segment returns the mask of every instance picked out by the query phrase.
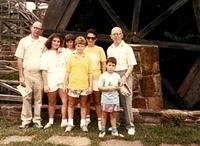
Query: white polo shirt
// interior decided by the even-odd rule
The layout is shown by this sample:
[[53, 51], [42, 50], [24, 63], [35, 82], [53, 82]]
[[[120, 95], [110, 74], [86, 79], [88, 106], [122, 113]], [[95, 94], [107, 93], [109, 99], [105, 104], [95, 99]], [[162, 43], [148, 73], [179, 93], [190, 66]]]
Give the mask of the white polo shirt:
[[41, 57], [45, 42], [46, 42], [47, 38], [41, 36], [37, 39], [33, 39], [30, 34], [27, 36], [21, 39], [19, 43], [16, 51], [15, 54], [16, 57], [23, 59], [23, 68], [26, 70], [35, 71], [39, 71], [40, 69], [40, 67]]
[[119, 71], [120, 71], [128, 69], [128, 67], [132, 65], [136, 65], [137, 64], [135, 56], [131, 47], [122, 40], [120, 44], [117, 46], [116, 47], [113, 43], [107, 50], [107, 56], [110, 57], [115, 57], [117, 61], [116, 69], [114, 70]]

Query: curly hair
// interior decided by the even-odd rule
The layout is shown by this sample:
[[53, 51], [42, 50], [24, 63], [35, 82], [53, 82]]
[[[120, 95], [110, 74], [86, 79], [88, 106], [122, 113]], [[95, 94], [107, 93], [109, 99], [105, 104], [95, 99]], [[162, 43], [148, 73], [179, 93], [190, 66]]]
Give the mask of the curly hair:
[[45, 46], [48, 50], [51, 49], [52, 45], [52, 40], [55, 38], [59, 38], [60, 40], [60, 47], [64, 46], [63, 45], [64, 40], [63, 39], [62, 35], [59, 33], [54, 33], [50, 35], [47, 40], [45, 44]]

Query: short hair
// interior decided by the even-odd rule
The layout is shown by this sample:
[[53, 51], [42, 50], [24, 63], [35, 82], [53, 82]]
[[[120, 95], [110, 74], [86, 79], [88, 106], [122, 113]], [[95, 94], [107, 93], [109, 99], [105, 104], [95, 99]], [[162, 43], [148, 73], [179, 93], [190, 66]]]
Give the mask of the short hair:
[[97, 36], [97, 31], [95, 29], [91, 28], [87, 30], [86, 35], [88, 35], [90, 33], [94, 34], [96, 38]]
[[48, 38], [46, 42], [45, 43], [45, 47], [46, 45], [47, 49], [51, 49], [52, 45], [52, 40], [55, 38], [59, 38], [60, 40], [60, 47], [64, 46], [63, 45], [63, 38], [61, 34], [59, 33], [52, 33]]
[[65, 35], [65, 40], [67, 41], [71, 40], [74, 41], [75, 40], [75, 36], [71, 33]]
[[66, 48], [67, 47], [66, 42], [70, 41], [70, 40], [74, 42], [75, 40], [75, 35], [74, 35], [71, 33], [67, 34], [66, 33], [65, 38], [64, 47]]
[[86, 39], [82, 36], [78, 36], [75, 40], [75, 45], [79, 44], [86, 45]]
[[115, 57], [108, 57], [106, 61], [106, 65], [107, 64], [110, 62], [116, 65], [117, 63], [117, 61]]

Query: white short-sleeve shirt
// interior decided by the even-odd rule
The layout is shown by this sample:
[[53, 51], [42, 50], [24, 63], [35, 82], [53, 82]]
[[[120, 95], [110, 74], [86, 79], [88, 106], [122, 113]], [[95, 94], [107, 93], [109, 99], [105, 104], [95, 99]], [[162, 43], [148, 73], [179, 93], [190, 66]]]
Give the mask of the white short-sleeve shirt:
[[23, 59], [23, 67], [25, 70], [38, 71], [40, 70], [40, 65], [41, 57], [45, 42], [46, 42], [47, 38], [41, 36], [37, 39], [33, 39], [30, 35], [21, 39], [16, 50], [15, 55], [17, 57]]
[[117, 61], [116, 69], [114, 70], [119, 71], [120, 71], [128, 69], [128, 67], [132, 65], [136, 65], [137, 64], [135, 56], [131, 47], [122, 40], [122, 42], [117, 46], [116, 47], [113, 43], [107, 50], [107, 56], [110, 57], [115, 57]]

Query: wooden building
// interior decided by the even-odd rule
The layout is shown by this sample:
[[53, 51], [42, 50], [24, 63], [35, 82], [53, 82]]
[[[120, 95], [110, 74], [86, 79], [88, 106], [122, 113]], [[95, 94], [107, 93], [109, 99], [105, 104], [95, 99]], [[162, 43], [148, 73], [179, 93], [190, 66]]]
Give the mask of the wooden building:
[[[44, 35], [47, 36], [53, 32], [59, 32], [64, 35], [69, 32], [78, 35], [85, 35], [86, 30], [89, 28], [95, 28], [99, 34], [97, 43], [103, 47], [106, 50], [111, 43], [110, 37], [109, 37], [112, 27], [119, 26], [123, 29], [125, 41], [131, 45], [137, 58], [138, 64], [134, 69], [134, 92], [133, 103], [134, 107], [155, 109], [168, 108], [191, 109], [199, 109], [200, 99], [199, 85], [200, 63], [199, 59], [200, 45], [200, 0], [169, 0], [165, 1], [155, 0], [78, 0], [26, 0], [38, 3], [43, 2], [48, 2], [48, 7], [43, 21], [44, 25]], [[8, 26], [16, 35], [21, 31], [18, 31], [18, 26], [13, 27], [12, 24], [22, 24], [14, 18], [12, 22], [1, 17], [1, 24]], [[27, 23], [28, 24], [34, 20], [30, 19]], [[28, 32], [27, 28], [22, 32]], [[20, 0], [11, 0], [15, 2]], [[26, 15], [19, 18], [24, 18]], [[21, 22], [24, 23], [28, 20]]]

